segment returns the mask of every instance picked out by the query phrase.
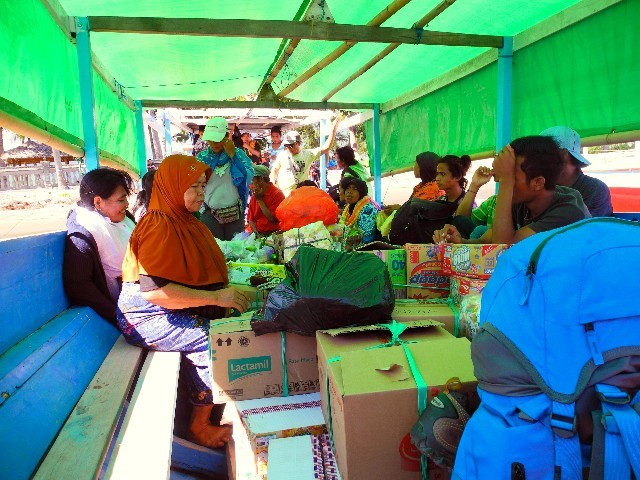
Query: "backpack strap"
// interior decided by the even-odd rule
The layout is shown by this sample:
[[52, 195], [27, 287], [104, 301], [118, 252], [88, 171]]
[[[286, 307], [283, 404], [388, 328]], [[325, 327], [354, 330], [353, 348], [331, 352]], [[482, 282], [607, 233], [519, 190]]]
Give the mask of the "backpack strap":
[[579, 438], [577, 434], [577, 421], [575, 413], [575, 403], [565, 404], [553, 400], [550, 421], [550, 425], [554, 435], [555, 465], [554, 480], [575, 479], [582, 478], [582, 456]]
[[640, 478], [640, 413], [633, 408], [640, 404], [640, 392], [638, 392], [632, 400], [627, 393], [612, 385], [597, 384], [596, 389], [602, 405], [602, 423], [604, 427], [604, 464], [605, 480], [617, 478], [630, 478], [630, 472], [632, 468], [636, 478]]

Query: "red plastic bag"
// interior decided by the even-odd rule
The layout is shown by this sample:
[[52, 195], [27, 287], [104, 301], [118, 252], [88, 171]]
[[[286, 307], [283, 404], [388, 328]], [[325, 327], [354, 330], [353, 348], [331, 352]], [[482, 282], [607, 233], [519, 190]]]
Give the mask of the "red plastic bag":
[[324, 191], [316, 187], [309, 186], [305, 186], [296, 189], [291, 192], [290, 196], [280, 203], [275, 212], [275, 214], [280, 224], [280, 230], [285, 231], [295, 228], [299, 228], [318, 221], [322, 221], [326, 225], [331, 225], [337, 223], [338, 217], [338, 207], [332, 198]]

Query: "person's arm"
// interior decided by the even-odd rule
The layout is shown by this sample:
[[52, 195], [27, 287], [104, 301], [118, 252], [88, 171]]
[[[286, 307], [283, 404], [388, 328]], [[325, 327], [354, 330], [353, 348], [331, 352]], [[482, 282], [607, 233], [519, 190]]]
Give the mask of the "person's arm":
[[66, 241], [63, 264], [63, 282], [64, 288], [73, 305], [84, 306], [89, 306], [105, 319], [116, 321], [116, 302], [96, 286], [94, 278], [101, 273], [94, 271], [94, 256], [99, 254], [93, 250], [91, 242], [83, 235], [78, 233], [73, 233], [67, 236]]
[[337, 130], [338, 125], [340, 121], [340, 115], [338, 115], [334, 121], [331, 132], [327, 138], [327, 139], [320, 149], [320, 156], [328, 153], [334, 141]]
[[263, 187], [254, 187], [254, 191], [253, 193], [254, 197], [257, 202], [260, 209], [267, 219], [271, 222], [276, 222], [277, 220], [276, 218], [270, 210], [269, 206], [265, 203], [265, 191]]
[[233, 287], [229, 287], [213, 291], [199, 290], [180, 285], [171, 282], [160, 288], [144, 292], [141, 292], [141, 296], [150, 303], [169, 309], [183, 309], [187, 308], [214, 305], [229, 308], [234, 308], [242, 313], [246, 311], [249, 304], [249, 300], [243, 292]]
[[259, 235], [259, 230], [258, 232], [257, 226], [253, 220], [247, 220], [248, 224], [251, 230], [251, 231], [257, 235]]
[[277, 181], [278, 175], [280, 168], [281, 158], [284, 153], [284, 151], [278, 154], [273, 162], [272, 169], [271, 167], [270, 177], [271, 183], [276, 183]]
[[441, 230], [437, 230], [434, 232], [433, 239], [434, 243], [471, 244], [485, 244], [492, 243], [492, 230], [488, 229], [481, 237], [474, 239], [464, 239], [455, 226], [447, 224]]
[[493, 176], [493, 171], [487, 167], [479, 167], [474, 173], [471, 183], [468, 188], [465, 195], [459, 205], [455, 213], [456, 216], [464, 216], [470, 219], [474, 202], [479, 189], [484, 185], [490, 181]]
[[[509, 244], [516, 243], [517, 239], [516, 232], [513, 221], [513, 193], [514, 189], [516, 168], [517, 168], [514, 151], [510, 145], [506, 145], [498, 154], [493, 163], [493, 169], [496, 180], [501, 184], [497, 195], [495, 211], [494, 211], [492, 243]], [[525, 235], [528, 232], [524, 231], [521, 235]]]

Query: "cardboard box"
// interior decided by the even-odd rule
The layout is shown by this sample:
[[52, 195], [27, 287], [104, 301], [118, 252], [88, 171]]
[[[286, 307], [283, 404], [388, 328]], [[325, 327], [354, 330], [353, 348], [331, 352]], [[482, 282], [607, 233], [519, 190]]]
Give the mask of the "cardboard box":
[[217, 322], [211, 322], [209, 349], [212, 367], [214, 403], [232, 400], [243, 400], [283, 395], [282, 336], [285, 335], [285, 355], [289, 392], [290, 396], [318, 391], [318, 376], [315, 338], [289, 333], [274, 333], [256, 336], [251, 329], [249, 314], [233, 319], [228, 319]]
[[[269, 448], [271, 440], [307, 435], [322, 435], [325, 431], [325, 424], [320, 405], [320, 397], [318, 393], [287, 397], [282, 397], [258, 399], [235, 402], [235, 406], [240, 422], [234, 422], [234, 437], [237, 478], [251, 478], [264, 479], [268, 475], [269, 455]], [[318, 464], [323, 463], [320, 456]]]
[[433, 303], [443, 301], [440, 299], [408, 299], [404, 300], [397, 300], [391, 317], [396, 321], [404, 323], [423, 320], [433, 320], [442, 323], [444, 328], [451, 334], [454, 335], [460, 331], [459, 324], [456, 329], [456, 316], [451, 306], [446, 303]]
[[435, 244], [405, 244], [406, 253], [407, 283], [407, 298], [411, 299], [430, 298], [443, 298], [449, 296], [449, 276], [443, 272], [442, 264]]
[[443, 271], [447, 274], [462, 274], [471, 277], [487, 280], [491, 275], [495, 269], [498, 259], [511, 245], [503, 244], [445, 244], [442, 256], [442, 265]]
[[397, 299], [405, 299], [407, 294], [406, 287], [404, 287], [407, 280], [406, 255], [406, 250], [402, 249], [397, 249], [395, 250], [374, 250], [363, 252], [374, 254], [384, 261], [387, 266], [393, 286], [395, 297]]
[[249, 309], [254, 310], [261, 308], [268, 294], [268, 290], [263, 289], [259, 289], [253, 286], [240, 284], [235, 284], [231, 283], [228, 285], [236, 288], [246, 294], [250, 302]]
[[321, 443], [317, 436], [306, 435], [294, 437], [273, 439], [269, 442], [268, 455], [269, 462], [267, 480], [325, 480]]
[[[409, 367], [404, 348], [400, 345], [367, 350], [367, 342], [352, 337], [362, 335], [345, 332], [317, 332], [320, 375], [323, 386], [328, 376], [329, 385], [328, 392], [321, 388], [325, 416], [329, 399], [330, 403], [335, 456], [343, 480], [393, 479], [398, 480], [417, 480], [421, 478], [420, 472], [408, 471], [400, 453], [402, 441], [418, 419], [416, 384]], [[458, 377], [462, 383], [462, 391], [475, 396], [476, 381], [473, 375], [469, 341], [465, 338], [454, 338], [441, 328], [432, 326], [420, 326], [420, 322], [414, 322], [418, 326], [413, 326], [399, 338], [416, 342], [406, 344], [428, 387], [429, 400], [453, 377]], [[327, 364], [327, 359], [339, 357], [338, 361]]]
[[451, 278], [450, 293], [450, 297], [454, 302], [455, 304], [459, 306], [464, 296], [474, 293], [481, 293], [488, 281], [488, 280], [481, 279], [470, 277], [464, 275], [452, 274]]

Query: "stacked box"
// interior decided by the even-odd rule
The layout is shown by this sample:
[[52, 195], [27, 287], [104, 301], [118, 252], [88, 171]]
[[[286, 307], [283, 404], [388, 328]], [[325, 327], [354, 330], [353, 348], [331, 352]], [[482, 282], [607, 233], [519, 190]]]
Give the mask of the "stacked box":
[[442, 262], [439, 256], [437, 246], [433, 244], [405, 244], [406, 256], [407, 282], [407, 298], [413, 299], [443, 298], [449, 296], [449, 275], [444, 272], [442, 266]]
[[[249, 280], [250, 276], [261, 276], [282, 281], [286, 275], [284, 265], [250, 263], [232, 262], [227, 263], [231, 283], [250, 285]], [[233, 274], [237, 272], [237, 276]], [[238, 281], [239, 278], [243, 281]]]
[[[236, 478], [254, 478], [262, 480], [268, 477], [269, 445], [272, 440], [301, 436], [320, 435], [325, 432], [324, 418], [321, 409], [320, 397], [318, 393], [295, 396], [258, 399], [235, 402], [237, 417], [241, 420], [235, 424], [233, 434], [235, 447], [236, 467]], [[323, 457], [319, 456], [316, 461], [310, 464], [317, 463], [320, 472]]]
[[458, 319], [452, 307], [443, 299], [408, 299], [396, 301], [392, 314], [392, 318], [397, 321], [404, 323], [425, 320], [432, 320], [440, 323], [450, 334], [458, 336], [460, 332], [460, 326], [456, 324]]
[[442, 251], [442, 265], [445, 272], [451, 275], [450, 290], [450, 297], [458, 307], [466, 294], [481, 293], [497, 264], [498, 258], [511, 246], [504, 244], [445, 244]]
[[[476, 384], [470, 352], [470, 342], [465, 338], [456, 338], [429, 322], [415, 322], [406, 326], [410, 329], [399, 336], [408, 342], [404, 345], [397, 345], [370, 348], [377, 341], [379, 346], [387, 341], [377, 327], [364, 327], [358, 331], [346, 329], [317, 332], [320, 379], [322, 386], [328, 381], [328, 388], [321, 388], [323, 411], [327, 420], [331, 419], [331, 425], [327, 425], [333, 436], [334, 451], [341, 476], [346, 480], [374, 479], [417, 480], [421, 478], [420, 472], [408, 467], [402, 455], [402, 442], [418, 418], [416, 383], [410, 368], [404, 346], [408, 349], [428, 388], [427, 394], [429, 400], [441, 390], [456, 376], [461, 382], [461, 390], [470, 396], [477, 405]], [[326, 414], [330, 409], [331, 417]]]
[[450, 275], [455, 274], [478, 279], [488, 280], [495, 269], [498, 259], [511, 245], [503, 244], [445, 244], [442, 254], [442, 268], [445, 273]]
[[396, 249], [394, 250], [372, 250], [364, 252], [366, 253], [373, 253], [386, 263], [390, 276], [390, 279], [393, 286], [394, 293], [396, 299], [403, 299], [407, 298], [407, 290], [405, 286], [407, 279], [406, 254], [406, 250], [402, 249]]
[[256, 336], [251, 329], [249, 313], [237, 318], [211, 322], [209, 338], [209, 351], [212, 368], [214, 402], [225, 402], [231, 400], [243, 400], [267, 397], [283, 396], [283, 345], [286, 365], [289, 395], [317, 392], [319, 387], [315, 338], [282, 332]]

